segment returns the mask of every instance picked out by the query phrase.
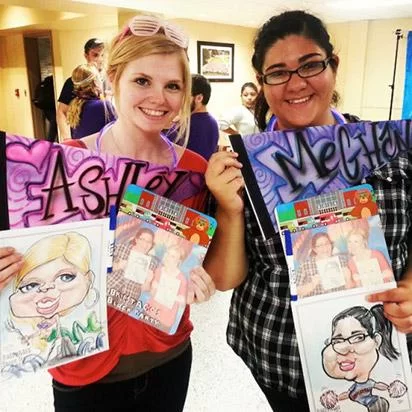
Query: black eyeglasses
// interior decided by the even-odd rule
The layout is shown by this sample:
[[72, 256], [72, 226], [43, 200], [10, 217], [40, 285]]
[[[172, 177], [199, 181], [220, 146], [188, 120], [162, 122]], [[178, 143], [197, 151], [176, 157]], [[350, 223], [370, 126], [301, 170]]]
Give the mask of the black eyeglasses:
[[325, 344], [328, 345], [332, 345], [332, 347], [335, 351], [336, 352], [341, 354], [345, 354], [348, 352], [347, 347], [347, 342], [350, 344], [355, 345], [364, 342], [369, 335], [370, 334], [358, 333], [346, 338], [337, 337], [326, 341]]
[[295, 70], [288, 70], [284, 69], [276, 70], [261, 76], [261, 78], [265, 84], [270, 85], [280, 85], [286, 83], [290, 80], [292, 75], [296, 73], [299, 77], [304, 78], [308, 78], [316, 76], [323, 72], [325, 70], [332, 59], [333, 58], [329, 57], [324, 60], [318, 61], [312, 61], [304, 63]]

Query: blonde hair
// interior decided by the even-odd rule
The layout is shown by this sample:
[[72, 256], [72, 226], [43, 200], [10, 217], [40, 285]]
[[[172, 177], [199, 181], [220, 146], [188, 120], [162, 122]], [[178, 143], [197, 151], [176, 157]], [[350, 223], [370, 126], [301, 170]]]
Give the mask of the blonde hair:
[[69, 263], [76, 267], [85, 274], [90, 271], [91, 255], [91, 249], [88, 239], [84, 236], [76, 232], [66, 232], [68, 233], [46, 237], [38, 241], [31, 246], [24, 255], [23, 260], [23, 265], [15, 278], [14, 289], [16, 291], [24, 278], [28, 273], [42, 265], [52, 261], [58, 258], [63, 258]]
[[369, 236], [369, 231], [363, 228], [357, 227], [354, 228], [348, 232], [347, 239], [348, 239], [353, 235], [360, 235], [363, 239], [365, 242], [367, 246], [368, 242]]
[[178, 133], [177, 140], [182, 139], [185, 147], [187, 143], [189, 132], [191, 93], [191, 76], [187, 54], [185, 50], [166, 37], [161, 31], [151, 36], [137, 36], [130, 33], [125, 35], [128, 25], [112, 40], [108, 56], [107, 74], [115, 90], [115, 99], [118, 103], [118, 89], [119, 80], [127, 64], [134, 60], [151, 55], [160, 54], [177, 54], [180, 58], [181, 65], [183, 73], [183, 82], [184, 84], [182, 105], [178, 114]]
[[[73, 71], [71, 77], [73, 82], [75, 98], [70, 102], [67, 114], [67, 121], [71, 128], [76, 128], [80, 123], [83, 106], [87, 100], [99, 98], [102, 92], [101, 86], [99, 84], [99, 73], [97, 68], [91, 64], [83, 64], [76, 67]], [[105, 107], [105, 113], [106, 111], [106, 105]]]

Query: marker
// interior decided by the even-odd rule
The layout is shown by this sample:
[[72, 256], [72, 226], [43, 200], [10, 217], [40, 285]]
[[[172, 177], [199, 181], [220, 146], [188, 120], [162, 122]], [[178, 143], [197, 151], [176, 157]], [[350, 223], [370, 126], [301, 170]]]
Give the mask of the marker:
[[285, 238], [285, 253], [289, 274], [290, 287], [291, 301], [297, 301], [296, 272], [295, 274], [294, 265], [293, 250], [292, 243], [291, 234], [289, 230], [285, 230], [283, 233]]
[[107, 268], [107, 272], [110, 273], [112, 272], [113, 259], [115, 242], [116, 218], [117, 220], [116, 206], [111, 204], [109, 212], [109, 236], [108, 253]]

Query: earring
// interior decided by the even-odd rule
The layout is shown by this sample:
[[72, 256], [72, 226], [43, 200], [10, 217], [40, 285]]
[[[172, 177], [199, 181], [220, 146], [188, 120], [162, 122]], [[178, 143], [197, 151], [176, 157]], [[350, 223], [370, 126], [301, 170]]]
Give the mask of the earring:
[[94, 287], [89, 290], [89, 291], [84, 302], [85, 307], [88, 309], [92, 308], [99, 300], [99, 290], [98, 292], [97, 288]]

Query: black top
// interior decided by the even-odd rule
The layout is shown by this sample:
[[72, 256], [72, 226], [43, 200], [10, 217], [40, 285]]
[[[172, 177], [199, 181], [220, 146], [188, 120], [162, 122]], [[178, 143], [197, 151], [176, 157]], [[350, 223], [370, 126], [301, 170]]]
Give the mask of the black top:
[[72, 99], [75, 97], [73, 91], [74, 93], [74, 85], [72, 80], [70, 76], [69, 78], [66, 79], [66, 80], [61, 91], [59, 98], [58, 97], [58, 102], [65, 103], [63, 104], [69, 105]]

